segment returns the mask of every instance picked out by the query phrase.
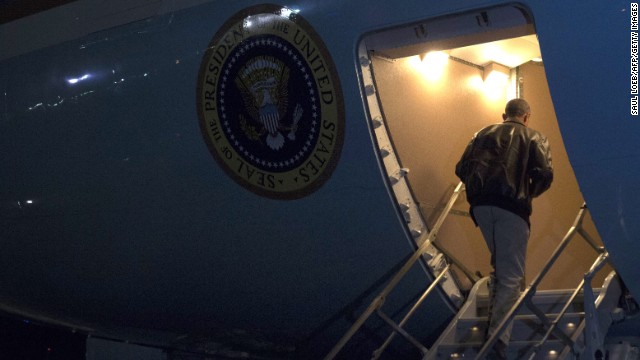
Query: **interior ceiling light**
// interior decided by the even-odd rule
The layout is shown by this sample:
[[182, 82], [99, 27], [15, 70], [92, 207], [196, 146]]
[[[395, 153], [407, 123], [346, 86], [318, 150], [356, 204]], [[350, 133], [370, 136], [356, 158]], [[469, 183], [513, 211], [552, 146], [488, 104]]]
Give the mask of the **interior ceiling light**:
[[505, 66], [492, 62], [484, 67], [484, 72], [483, 79], [486, 83], [490, 83], [496, 85], [504, 86], [508, 81], [509, 75], [511, 70]]
[[510, 69], [503, 65], [492, 62], [486, 65], [483, 72], [483, 89], [486, 96], [491, 100], [496, 101], [507, 96], [507, 86], [509, 82], [510, 74]]
[[433, 51], [417, 56], [411, 57], [411, 64], [422, 73], [424, 78], [430, 81], [437, 81], [441, 80], [445, 72], [445, 70], [449, 61], [449, 55], [443, 51]]
[[419, 55], [422, 62], [428, 65], [439, 66], [444, 66], [449, 58], [449, 56], [446, 52], [440, 51], [433, 51], [425, 54]]

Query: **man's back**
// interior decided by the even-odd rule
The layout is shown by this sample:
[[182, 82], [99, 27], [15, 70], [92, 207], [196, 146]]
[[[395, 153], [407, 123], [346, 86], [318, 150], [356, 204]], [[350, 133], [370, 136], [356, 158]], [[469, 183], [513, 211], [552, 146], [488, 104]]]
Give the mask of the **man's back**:
[[549, 188], [553, 178], [551, 158], [548, 142], [545, 137], [535, 130], [526, 127], [523, 123], [513, 120], [506, 120], [505, 122], [488, 126], [479, 131], [469, 144], [456, 168], [456, 173], [465, 184], [468, 202], [472, 205], [494, 205], [513, 212], [527, 219], [531, 213], [531, 199], [539, 195]]

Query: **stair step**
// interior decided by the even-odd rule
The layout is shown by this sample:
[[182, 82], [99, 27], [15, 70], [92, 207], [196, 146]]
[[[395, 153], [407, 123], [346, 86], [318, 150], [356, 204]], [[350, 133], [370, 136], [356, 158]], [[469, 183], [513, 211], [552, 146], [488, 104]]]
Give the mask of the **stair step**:
[[[545, 313], [556, 313], [560, 312], [570, 298], [571, 294], [569, 291], [563, 290], [548, 290], [546, 291], [539, 291], [532, 299], [533, 304]], [[487, 294], [479, 294], [476, 301], [476, 316], [486, 316], [488, 313], [488, 308], [489, 300]], [[575, 313], [584, 312], [584, 295], [579, 293], [566, 311]], [[532, 314], [531, 310], [526, 305], [521, 307], [520, 314]], [[593, 289], [597, 297], [597, 295], [600, 289]]]
[[[488, 326], [488, 299], [487, 278], [483, 278], [474, 285], [467, 300], [453, 320], [423, 358], [423, 360], [450, 359], [474, 359], [484, 344], [486, 330]], [[573, 290], [546, 290], [538, 292], [530, 300], [540, 313], [544, 313], [549, 321], [554, 321], [563, 308], [567, 305], [566, 313], [559, 321], [557, 328], [570, 338], [582, 339], [584, 334], [580, 333], [585, 316], [584, 296], [580, 292], [570, 304], [566, 305], [572, 295]], [[538, 343], [542, 340], [548, 329], [536, 315], [524, 304], [519, 309], [515, 317], [509, 345], [507, 349], [507, 356], [508, 360], [521, 359], [528, 359]], [[552, 333], [535, 355], [534, 360], [572, 359], [576, 356], [569, 349], [565, 350], [565, 343]], [[614, 291], [620, 287], [609, 286], [612, 281], [606, 280], [603, 289], [594, 289], [594, 294], [614, 292], [611, 296], [613, 305], [606, 305], [607, 310], [615, 305], [619, 297]]]
[[[447, 343], [458, 343], [478, 341], [483, 341], [488, 324], [487, 317], [474, 317], [472, 318], [459, 319], [456, 325], [456, 330], [453, 335], [454, 339], [448, 339], [443, 342]], [[547, 328], [542, 326], [540, 319], [534, 315], [517, 315], [514, 320], [511, 339], [515, 341], [531, 341], [540, 340], [546, 332]], [[565, 332], [569, 337], [573, 334], [584, 317], [584, 313], [566, 313], [558, 324], [558, 328]], [[556, 318], [558, 314], [548, 314], [547, 317], [551, 322]]]
[[[482, 342], [475, 341], [455, 344], [441, 344], [437, 350], [437, 359], [474, 359], [482, 347]], [[542, 347], [535, 357], [534, 360], [548, 360], [557, 359], [565, 345], [560, 340], [548, 340]], [[536, 341], [511, 341], [507, 350], [507, 359], [524, 359], [527, 352], [533, 348], [537, 343]]]

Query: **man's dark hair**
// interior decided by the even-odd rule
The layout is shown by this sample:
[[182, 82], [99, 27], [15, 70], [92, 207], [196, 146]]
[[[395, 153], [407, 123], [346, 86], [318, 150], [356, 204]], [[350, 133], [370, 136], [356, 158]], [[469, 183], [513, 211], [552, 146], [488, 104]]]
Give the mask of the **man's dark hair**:
[[505, 114], [509, 117], [516, 117], [522, 116], [530, 112], [530, 107], [528, 103], [523, 99], [511, 99], [506, 105], [505, 110]]

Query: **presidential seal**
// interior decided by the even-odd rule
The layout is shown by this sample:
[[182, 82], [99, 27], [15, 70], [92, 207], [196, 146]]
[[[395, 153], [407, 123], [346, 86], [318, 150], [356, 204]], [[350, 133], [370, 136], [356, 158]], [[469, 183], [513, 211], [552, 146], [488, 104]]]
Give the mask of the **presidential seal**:
[[197, 106], [202, 133], [212, 155], [225, 172], [241, 185], [259, 195], [279, 199], [297, 199], [312, 193], [322, 186], [332, 174], [340, 155], [344, 137], [344, 107], [340, 84], [333, 62], [324, 44], [312, 28], [299, 14], [289, 9], [273, 5], [261, 5], [243, 10], [227, 21], [214, 37], [202, 61], [198, 79]]

